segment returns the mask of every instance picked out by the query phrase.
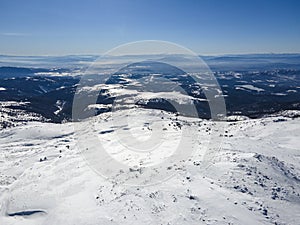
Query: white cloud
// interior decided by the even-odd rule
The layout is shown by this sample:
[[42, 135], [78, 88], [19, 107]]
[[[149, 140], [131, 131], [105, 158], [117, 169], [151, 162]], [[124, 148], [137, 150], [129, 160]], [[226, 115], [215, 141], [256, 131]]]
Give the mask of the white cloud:
[[0, 34], [2, 35], [0, 36], [28, 36], [31, 34], [25, 33], [11, 32], [5, 32]]

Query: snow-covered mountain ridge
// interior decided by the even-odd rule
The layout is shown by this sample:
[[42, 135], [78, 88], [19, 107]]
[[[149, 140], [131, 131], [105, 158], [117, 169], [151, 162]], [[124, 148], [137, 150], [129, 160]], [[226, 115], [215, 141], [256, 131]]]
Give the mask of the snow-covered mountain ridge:
[[[300, 119], [278, 116], [229, 122], [215, 122], [193, 118], [186, 118], [159, 110], [138, 108], [122, 111], [111, 116], [111, 113], [105, 113], [78, 123], [55, 124], [51, 123], [32, 122], [16, 127], [0, 130], [0, 204], [0, 224], [28, 224], [32, 225], [49, 224], [103, 225], [116, 224], [248, 224], [297, 224], [300, 219], [300, 176], [299, 151]], [[106, 179], [97, 173], [84, 158], [78, 145], [76, 127], [79, 123], [87, 126], [92, 133], [98, 136], [105, 150], [116, 160], [127, 165], [130, 169], [121, 171], [119, 176]], [[177, 141], [181, 139], [184, 131], [193, 130], [197, 130], [198, 137], [194, 141], [193, 154], [175, 165], [170, 166], [169, 170], [173, 172], [173, 176], [156, 184], [145, 186], [126, 185], [126, 180], [139, 179], [143, 176], [143, 168], [169, 157], [177, 146]], [[130, 152], [119, 140], [121, 134], [140, 141], [147, 141], [155, 129], [161, 129], [165, 142], [160, 151], [152, 151], [141, 160], [134, 152]], [[207, 169], [203, 169], [203, 155], [211, 133], [217, 129], [217, 123], [223, 123], [224, 132], [219, 130], [223, 148], [216, 152]], [[90, 147], [98, 143], [86, 143]], [[127, 122], [126, 126], [121, 124], [123, 120]], [[160, 174], [159, 170], [153, 172]]]

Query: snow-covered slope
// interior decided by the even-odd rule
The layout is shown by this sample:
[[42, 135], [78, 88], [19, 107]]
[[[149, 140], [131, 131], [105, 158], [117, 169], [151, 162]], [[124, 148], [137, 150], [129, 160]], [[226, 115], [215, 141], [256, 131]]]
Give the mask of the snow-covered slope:
[[[38, 225], [75, 225], [156, 224], [176, 225], [192, 224], [297, 224], [300, 219], [300, 171], [299, 154], [300, 119], [274, 117], [234, 122], [213, 122], [182, 117], [158, 110], [129, 109], [112, 114], [106, 113], [79, 123], [53, 124], [49, 123], [31, 122], [26, 125], [0, 130], [0, 224], [7, 225], [23, 224]], [[91, 160], [86, 161], [84, 149], [78, 143], [78, 124], [83, 130], [83, 134], [91, 134], [98, 137], [103, 147], [113, 159], [127, 166], [128, 170], [120, 169], [119, 173], [105, 179], [99, 172]], [[143, 179], [145, 169], [164, 161], [179, 147], [178, 143], [184, 135], [193, 134], [196, 129], [197, 135], [191, 136], [192, 144], [188, 146], [193, 148], [190, 155], [161, 170], [154, 170], [145, 185], [130, 185]], [[148, 143], [149, 137], [159, 130], [164, 143], [146, 153], [129, 150], [127, 145], [137, 146], [141, 143]], [[204, 168], [205, 153], [217, 146], [209, 143], [210, 134], [216, 131], [223, 142], [221, 150], [213, 151], [214, 156], [209, 158], [209, 166]], [[86, 140], [86, 149], [95, 148], [99, 143]], [[150, 180], [159, 177], [167, 178], [153, 184]], [[168, 170], [173, 176], [162, 177]]]
[[36, 113], [30, 113], [23, 110], [19, 108], [26, 105], [28, 105], [28, 102], [5, 101], [0, 101], [0, 129], [25, 124], [30, 121], [48, 121], [40, 115]]

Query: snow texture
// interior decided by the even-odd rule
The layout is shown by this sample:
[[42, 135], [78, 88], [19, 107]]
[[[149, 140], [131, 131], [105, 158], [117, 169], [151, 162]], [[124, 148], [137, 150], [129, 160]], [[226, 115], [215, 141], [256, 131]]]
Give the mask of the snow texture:
[[[224, 141], [221, 150], [217, 152], [208, 169], [203, 170], [202, 163], [203, 149], [211, 132], [217, 127], [216, 122], [181, 117], [158, 110], [129, 109], [117, 114], [112, 118], [108, 112], [79, 123], [93, 124], [93, 131], [102, 141], [104, 147], [114, 159], [133, 167], [126, 171], [120, 171], [123, 177], [129, 178], [142, 176], [142, 169], [169, 156], [176, 147], [184, 129], [198, 129], [199, 135], [195, 141], [196, 147], [189, 159], [167, 168], [175, 173], [173, 177], [154, 185], [144, 186], [130, 186], [125, 184], [124, 180], [111, 177], [107, 179], [95, 172], [81, 154], [82, 149], [78, 148], [73, 123], [58, 124], [33, 122], [0, 130], [0, 225], [71, 225], [162, 224], [166, 225], [231, 224], [282, 224], [297, 225], [300, 220], [300, 166], [299, 162], [300, 130], [300, 120], [281, 116], [225, 122], [225, 130], [221, 135]], [[160, 128], [164, 134], [166, 145], [161, 151], [152, 151], [142, 159], [126, 150], [126, 146], [119, 144], [118, 131], [142, 141], [146, 141], [157, 123], [161, 124]], [[121, 121], [125, 119], [129, 121], [126, 126], [112, 126], [112, 120]], [[140, 166], [135, 169], [136, 162]]]

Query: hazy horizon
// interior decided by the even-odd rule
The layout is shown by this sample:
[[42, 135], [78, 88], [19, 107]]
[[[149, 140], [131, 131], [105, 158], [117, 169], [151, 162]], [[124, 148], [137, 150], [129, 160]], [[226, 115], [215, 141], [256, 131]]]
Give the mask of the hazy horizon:
[[[241, 56], [260, 55], [300, 55], [300, 52], [280, 52], [276, 53], [270, 52], [271, 53], [265, 52], [251, 52], [247, 53], [227, 53], [203, 54], [196, 54], [200, 57], [219, 57], [226, 56], [224, 57], [237, 56]], [[81, 56], [91, 56], [100, 57], [106, 54], [86, 53], [76, 53], [74, 54], [53, 54], [45, 55], [47, 54], [33, 55], [26, 55], [18, 54], [20, 55], [14, 54], [0, 54], [0, 56], [15, 57], [62, 57]], [[131, 56], [147, 55], [151, 56], [152, 55], [175, 55], [173, 54], [167, 54], [169, 53], [163, 54], [144, 54], [140, 53], [142, 54], [132, 54]], [[126, 55], [120, 55], [120, 57], [124, 56], [128, 56]]]

